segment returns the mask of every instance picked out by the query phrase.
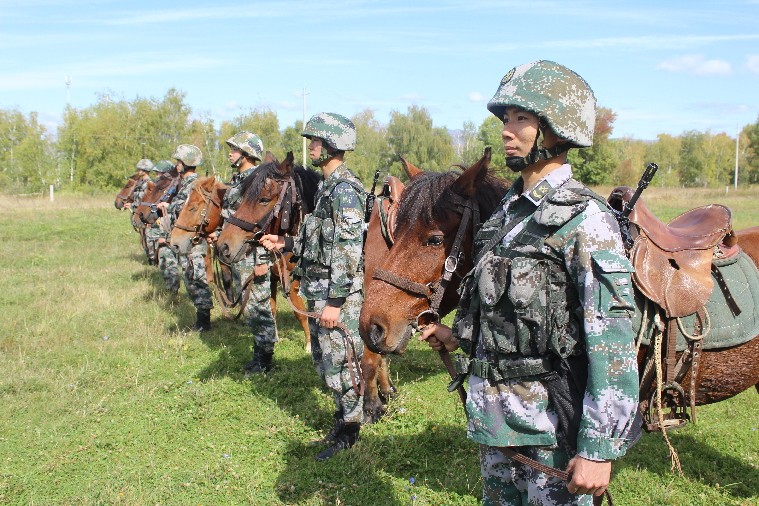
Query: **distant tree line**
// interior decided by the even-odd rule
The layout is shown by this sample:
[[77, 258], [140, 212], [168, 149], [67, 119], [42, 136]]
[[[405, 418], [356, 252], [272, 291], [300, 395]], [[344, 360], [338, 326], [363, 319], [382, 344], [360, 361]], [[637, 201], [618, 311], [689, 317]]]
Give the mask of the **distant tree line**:
[[[183, 92], [171, 88], [162, 99], [114, 100], [107, 95], [99, 96], [96, 104], [83, 109], [67, 108], [57, 132], [49, 132], [39, 121], [37, 113], [24, 114], [16, 110], [0, 110], [0, 193], [43, 193], [50, 185], [74, 191], [91, 190], [113, 190], [121, 187], [139, 159], [170, 159], [175, 146], [182, 143], [195, 144], [203, 150], [206, 161], [198, 172], [218, 175], [225, 179], [230, 175], [225, 140], [240, 130], [251, 130], [263, 139], [265, 147], [281, 160], [289, 150], [294, 152], [297, 164], [302, 162], [302, 121], [282, 128], [275, 113], [268, 110], [250, 110], [217, 126], [212, 119], [194, 116]], [[610, 184], [635, 185], [647, 162], [656, 161], [661, 169], [654, 182], [656, 186], [714, 187], [733, 184], [737, 141], [724, 133], [689, 131], [679, 136], [660, 134], [655, 141], [611, 138], [616, 115], [611, 109], [600, 107], [597, 112], [594, 147], [569, 152], [576, 178], [591, 185]], [[492, 168], [503, 177], [514, 178], [505, 165], [501, 136], [501, 122], [491, 115], [478, 126], [469, 120], [458, 130], [435, 127], [428, 111], [424, 107], [410, 106], [406, 112], [392, 111], [388, 124], [382, 124], [368, 108], [354, 116], [358, 139], [356, 151], [348, 154], [347, 163], [369, 187], [376, 169], [401, 176], [399, 155], [424, 170], [445, 171], [456, 165], [468, 166], [481, 156], [486, 146], [493, 146]], [[759, 183], [759, 119], [743, 128], [738, 142], [739, 185]]]

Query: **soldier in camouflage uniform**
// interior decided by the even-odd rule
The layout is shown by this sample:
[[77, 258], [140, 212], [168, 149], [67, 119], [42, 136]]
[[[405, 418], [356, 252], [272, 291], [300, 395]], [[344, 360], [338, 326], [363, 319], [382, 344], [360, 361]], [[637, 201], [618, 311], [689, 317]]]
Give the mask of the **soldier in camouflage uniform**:
[[[210, 317], [210, 311], [213, 306], [212, 295], [207, 280], [205, 258], [208, 252], [209, 247], [206, 242], [201, 242], [192, 247], [188, 255], [179, 255], [179, 263], [184, 271], [184, 281], [189, 295], [196, 309], [196, 321], [193, 328], [200, 331], [210, 330], [211, 326]], [[189, 195], [198, 176], [195, 172], [196, 167], [202, 163], [202, 151], [194, 145], [183, 144], [178, 146], [172, 156], [177, 160], [176, 168], [181, 175], [181, 182], [177, 193], [170, 203], [162, 202], [156, 206], [164, 211], [165, 218], [169, 218], [170, 228], [174, 226], [181, 210]], [[159, 244], [168, 244], [168, 239], [160, 238]]]
[[[277, 334], [276, 326], [270, 300], [271, 296], [271, 276], [272, 254], [262, 246], [252, 246], [251, 250], [245, 258], [231, 266], [237, 294], [242, 284], [251, 276], [249, 297], [244, 310], [246, 321], [254, 337], [253, 358], [245, 365], [244, 370], [246, 374], [269, 372], [273, 367], [273, 357]], [[228, 182], [222, 205], [222, 215], [225, 220], [233, 215], [240, 205], [242, 197], [240, 186], [243, 180], [255, 171], [263, 158], [263, 144], [259, 136], [243, 130], [226, 141], [230, 149], [228, 159], [231, 165], [236, 171]], [[218, 237], [219, 230], [209, 235], [209, 241], [215, 242]]]
[[[309, 320], [313, 360], [318, 373], [332, 392], [336, 406], [333, 428], [323, 441], [330, 445], [316, 455], [317, 460], [325, 460], [342, 450], [353, 446], [358, 439], [363, 415], [363, 399], [357, 390], [361, 380], [357, 373], [357, 365], [363, 353], [363, 344], [358, 331], [358, 322], [363, 296], [363, 228], [366, 194], [361, 181], [343, 164], [344, 153], [355, 149], [356, 135], [355, 127], [349, 119], [335, 113], [321, 113], [312, 117], [305, 126], [302, 136], [310, 139], [309, 150], [312, 163], [323, 170], [324, 180], [320, 183], [314, 211], [306, 217], [300, 229], [298, 240], [293, 244], [292, 239], [265, 234], [261, 242], [268, 249], [293, 247], [299, 262], [293, 274], [300, 279], [300, 294], [307, 302], [308, 311], [320, 314], [319, 320]], [[348, 334], [336, 326], [340, 321], [348, 328]], [[355, 363], [349, 363], [351, 355]]]
[[[162, 236], [161, 229], [161, 216], [154, 223], [150, 225], [146, 225], [145, 236], [149, 257], [152, 265], [158, 265], [164, 279], [167, 280], [167, 275], [169, 280], [166, 285], [168, 290], [172, 291], [171, 287], [175, 284], [178, 291], [178, 270], [176, 276], [176, 284], [171, 279], [172, 275], [166, 273], [158, 260], [158, 239]], [[174, 164], [168, 160], [162, 160], [154, 165], [152, 170], [157, 173], [156, 179], [166, 172], [170, 172], [174, 170]]]
[[[132, 194], [132, 202], [129, 208], [132, 215], [133, 215], [144, 195], [147, 189], [147, 183], [151, 181], [150, 172], [154, 170], [154, 165], [152, 161], [148, 159], [142, 159], [137, 162], [136, 167], [139, 178], [135, 185]], [[149, 265], [154, 265], [154, 258], [151, 254], [146, 241], [144, 241], [143, 246]], [[145, 230], [144, 226], [140, 229], [141, 241], [144, 239]]]
[[[540, 61], [516, 67], [506, 74], [487, 108], [504, 123], [502, 135], [509, 168], [522, 174], [504, 198], [501, 206], [482, 226], [474, 240], [475, 267], [462, 283], [461, 299], [452, 330], [438, 323], [426, 327], [420, 337], [436, 350], [461, 348], [467, 355], [457, 355], [458, 382], [469, 377], [468, 437], [480, 444], [484, 505], [588, 505], [609, 486], [612, 460], [622, 456], [633, 442], [638, 396], [638, 377], [631, 320], [634, 310], [630, 264], [625, 255], [616, 221], [603, 199], [572, 177], [571, 167], [566, 162], [567, 150], [591, 146], [595, 119], [595, 96], [585, 81], [570, 69], [549, 61]], [[541, 463], [570, 472], [567, 483], [507, 457], [501, 448], [510, 447]]]

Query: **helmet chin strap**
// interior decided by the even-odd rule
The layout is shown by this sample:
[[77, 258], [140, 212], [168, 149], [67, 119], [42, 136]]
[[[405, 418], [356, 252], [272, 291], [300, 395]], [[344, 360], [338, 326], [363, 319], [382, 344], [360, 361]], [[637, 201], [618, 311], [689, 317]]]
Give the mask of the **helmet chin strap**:
[[311, 161], [313, 165], [318, 168], [325, 164], [329, 159], [333, 158], [334, 155], [329, 153], [323, 144], [321, 150], [320, 156], [316, 159]]
[[235, 161], [231, 163], [231, 167], [236, 169], [240, 167], [241, 164], [244, 157], [245, 156], [241, 154]]
[[523, 157], [515, 156], [506, 157], [506, 166], [514, 172], [519, 172], [541, 160], [546, 160], [554, 157], [567, 151], [572, 147], [570, 143], [559, 143], [551, 148], [546, 148], [542, 146], [544, 136], [543, 131], [544, 126], [541, 120], [541, 126], [538, 131], [532, 148], [529, 154]]

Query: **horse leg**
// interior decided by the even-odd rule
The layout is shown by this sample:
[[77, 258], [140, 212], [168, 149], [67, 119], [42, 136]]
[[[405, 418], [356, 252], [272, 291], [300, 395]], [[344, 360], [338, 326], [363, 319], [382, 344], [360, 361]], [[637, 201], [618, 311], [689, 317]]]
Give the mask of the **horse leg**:
[[[382, 356], [373, 352], [366, 347], [362, 356], [361, 366], [364, 383], [364, 418], [366, 423], [373, 423], [379, 420], [385, 414], [385, 406], [380, 398], [377, 381], [378, 373], [382, 368], [384, 360]], [[388, 370], [385, 366], [385, 374]]]
[[380, 396], [383, 402], [387, 403], [397, 392], [397, 390], [391, 380], [389, 373], [389, 363], [387, 357], [381, 356], [380, 368], [378, 369], [377, 380]]
[[[289, 293], [289, 297], [294, 307], [300, 311], [304, 312], [308, 311], [303, 300], [298, 293], [299, 289], [299, 280], [292, 280], [290, 284]], [[305, 345], [305, 350], [309, 355], [311, 352], [310, 330], [307, 316], [298, 312], [294, 312], [295, 317], [297, 318], [304, 332], [306, 347]]]

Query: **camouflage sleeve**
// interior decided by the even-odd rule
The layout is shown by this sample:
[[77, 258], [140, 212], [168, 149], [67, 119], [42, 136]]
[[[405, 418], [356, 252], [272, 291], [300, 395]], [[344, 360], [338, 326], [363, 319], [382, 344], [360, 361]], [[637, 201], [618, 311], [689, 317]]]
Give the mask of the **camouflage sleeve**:
[[583, 410], [577, 445], [579, 455], [590, 460], [610, 460], [624, 455], [631, 442], [628, 438], [638, 404], [638, 373], [631, 319], [635, 308], [631, 280], [632, 267], [624, 252], [616, 220], [592, 200], [586, 209], [565, 226], [572, 229], [564, 248], [565, 262], [571, 278], [577, 288], [583, 313], [585, 344], [589, 364], [588, 380], [583, 403]]
[[329, 298], [337, 298], [346, 297], [354, 291], [353, 287], [354, 279], [361, 276], [360, 269], [363, 246], [363, 229], [364, 207], [361, 197], [351, 185], [346, 183], [339, 183], [332, 193], [332, 214], [335, 227], [333, 239], [332, 257], [330, 263]]

